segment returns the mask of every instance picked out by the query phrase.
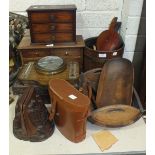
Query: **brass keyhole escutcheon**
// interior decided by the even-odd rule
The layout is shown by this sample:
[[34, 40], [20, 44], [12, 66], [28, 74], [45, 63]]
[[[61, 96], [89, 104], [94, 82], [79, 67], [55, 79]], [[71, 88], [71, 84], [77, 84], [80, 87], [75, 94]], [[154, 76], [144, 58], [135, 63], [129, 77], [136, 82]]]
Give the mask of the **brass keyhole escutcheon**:
[[52, 25], [51, 28], [51, 30], [55, 30], [55, 25]]

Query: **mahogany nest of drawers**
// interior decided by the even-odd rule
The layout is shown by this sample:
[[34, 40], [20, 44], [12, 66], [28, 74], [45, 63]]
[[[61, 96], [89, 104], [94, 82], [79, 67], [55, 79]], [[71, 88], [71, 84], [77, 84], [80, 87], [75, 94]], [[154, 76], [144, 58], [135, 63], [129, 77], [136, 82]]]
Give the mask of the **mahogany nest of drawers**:
[[30, 6], [27, 10], [29, 22], [31, 38], [31, 42], [34, 43], [52, 43], [71, 42], [75, 42], [76, 40], [76, 6], [74, 5], [36, 5], [34, 6]]

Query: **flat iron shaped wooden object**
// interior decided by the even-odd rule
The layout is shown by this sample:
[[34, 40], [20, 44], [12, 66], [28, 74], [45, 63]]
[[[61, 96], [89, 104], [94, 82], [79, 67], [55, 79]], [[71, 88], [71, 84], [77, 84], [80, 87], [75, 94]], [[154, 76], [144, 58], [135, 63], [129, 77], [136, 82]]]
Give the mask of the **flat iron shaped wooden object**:
[[110, 51], [114, 50], [119, 49], [122, 44], [122, 42], [123, 42], [121, 37], [118, 33], [117, 31], [119, 28], [121, 24], [120, 22], [117, 22], [117, 17], [114, 17], [111, 22], [110, 27], [109, 25], [109, 30], [103, 31], [98, 37], [96, 43], [97, 50], [104, 51]]
[[100, 108], [109, 105], [116, 105], [118, 104], [131, 105], [133, 92], [134, 73], [133, 65], [132, 64], [128, 59], [122, 58], [114, 58], [116, 59], [112, 59], [106, 62], [102, 69], [98, 85], [96, 100], [96, 104], [97, 108]]
[[49, 93], [51, 98], [51, 102], [52, 106], [50, 118], [54, 118], [55, 123], [60, 132], [68, 139], [71, 141], [76, 143], [81, 141], [85, 138], [86, 134], [86, 124], [88, 111], [90, 103], [90, 101], [88, 97], [81, 93], [71, 85], [71, 84], [64, 80], [60, 79], [54, 79], [49, 81]]

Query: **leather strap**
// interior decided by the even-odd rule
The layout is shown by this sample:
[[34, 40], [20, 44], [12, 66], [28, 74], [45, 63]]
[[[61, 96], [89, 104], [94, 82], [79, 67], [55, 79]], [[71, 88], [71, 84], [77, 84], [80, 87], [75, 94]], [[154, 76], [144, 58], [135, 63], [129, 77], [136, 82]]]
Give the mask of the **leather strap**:
[[55, 93], [57, 97], [58, 95], [59, 99], [63, 100], [63, 99], [55, 90], [51, 90], [53, 91], [52, 93], [49, 87], [49, 91], [53, 94], [52, 97], [51, 107], [49, 119], [50, 121], [53, 120], [55, 113], [56, 109], [56, 105], [57, 103], [55, 97]]
[[28, 111], [27, 112], [28, 108], [27, 110], [28, 104], [32, 103], [29, 101], [33, 98], [30, 97], [33, 97], [32, 94], [33, 96], [34, 88], [30, 87], [32, 88], [28, 88], [28, 93], [27, 91], [25, 95], [26, 97], [26, 98], [24, 102], [21, 103], [23, 103], [22, 106], [22, 118], [24, 123], [23, 123], [28, 137], [32, 136], [36, 131], [36, 127], [32, 124], [29, 118]]
[[52, 98], [53, 96], [53, 101], [51, 102], [52, 106], [51, 104], [51, 109], [49, 117], [50, 122], [52, 120], [53, 120], [55, 114], [56, 108], [56, 100], [53, 94]]
[[21, 124], [22, 132], [27, 135], [27, 130], [26, 129], [25, 122], [23, 114], [23, 105], [25, 101], [27, 96], [25, 95], [27, 94], [29, 89], [26, 89], [23, 95], [22, 95], [18, 101], [18, 104], [20, 108], [21, 114]]

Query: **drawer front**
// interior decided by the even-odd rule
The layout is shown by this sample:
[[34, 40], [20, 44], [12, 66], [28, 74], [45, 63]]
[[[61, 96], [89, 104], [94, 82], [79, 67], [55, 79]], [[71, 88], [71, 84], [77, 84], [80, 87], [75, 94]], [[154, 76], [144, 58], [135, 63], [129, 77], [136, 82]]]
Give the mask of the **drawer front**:
[[32, 24], [32, 29], [33, 33], [46, 33], [54, 31], [59, 32], [72, 32], [73, 30], [73, 24], [71, 23], [52, 23], [50, 24]]
[[22, 61], [23, 64], [27, 64], [29, 62], [36, 62], [43, 57], [36, 57], [34, 58], [23, 58]]
[[37, 12], [29, 13], [29, 16], [31, 23], [44, 23], [59, 22], [73, 22], [74, 16], [74, 12], [72, 11], [53, 11], [51, 12]]
[[33, 33], [35, 34], [32, 34], [32, 38], [31, 38], [33, 43], [53, 43], [57, 42], [55, 43], [64, 42], [72, 42], [74, 41], [74, 37], [72, 33], [50, 33], [52, 34], [46, 33], [41, 33], [43, 34], [39, 33], [41, 34], [37, 33]]
[[43, 57], [53, 55], [53, 56], [57, 56], [61, 57], [67, 62], [69, 62], [74, 61], [79, 62], [81, 72], [83, 68], [83, 48], [52, 48], [50, 49], [35, 49], [21, 50], [20, 53], [22, 61], [22, 65], [23, 64], [27, 63], [31, 61], [36, 61], [42, 58]]
[[43, 57], [50, 55], [50, 50], [28, 50], [26, 51], [22, 51], [21, 53], [22, 57], [26, 58], [30, 58]]
[[66, 48], [64, 49], [57, 49], [51, 50], [51, 55], [57, 55], [61, 57], [80, 57], [81, 55], [81, 50], [79, 49], [74, 49]]

